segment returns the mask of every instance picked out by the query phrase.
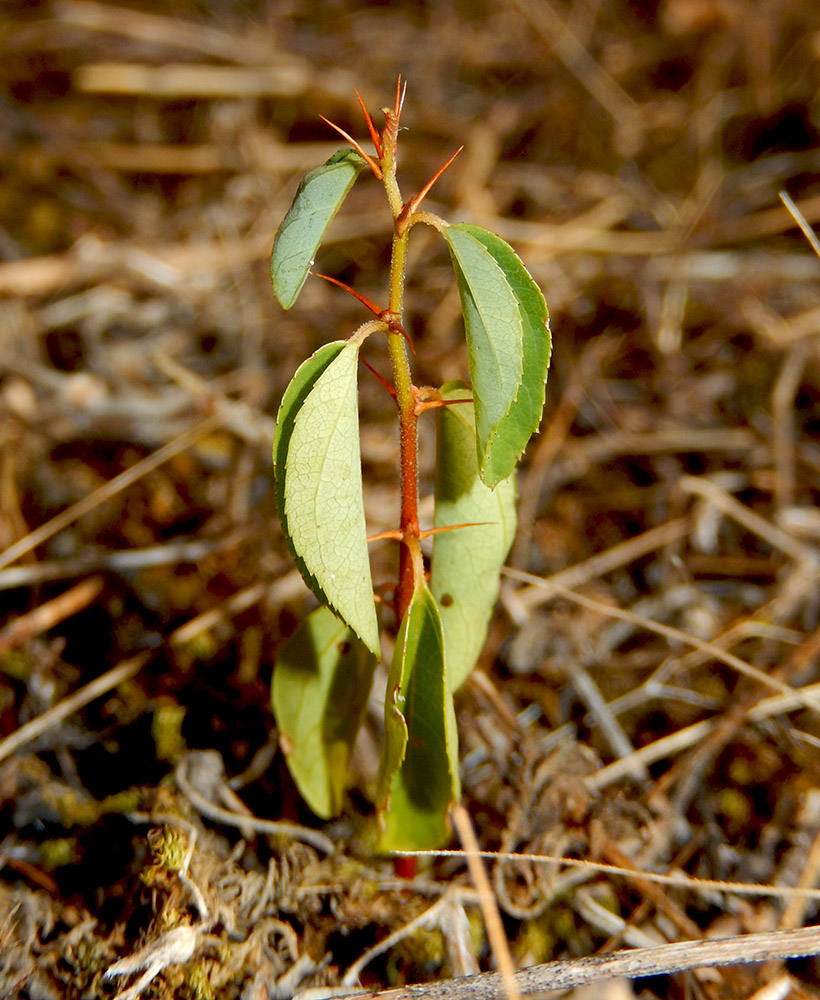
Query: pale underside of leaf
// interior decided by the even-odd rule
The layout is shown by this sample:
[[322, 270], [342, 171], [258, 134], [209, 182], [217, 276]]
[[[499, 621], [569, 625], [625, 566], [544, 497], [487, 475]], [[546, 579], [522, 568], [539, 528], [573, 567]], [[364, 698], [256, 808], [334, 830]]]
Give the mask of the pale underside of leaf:
[[305, 801], [318, 816], [327, 819], [341, 812], [345, 790], [349, 782], [350, 761], [356, 737], [367, 705], [376, 659], [352, 631], [325, 606], [311, 612], [279, 652], [274, 669], [272, 688], [272, 703], [288, 767]]
[[[430, 588], [439, 606], [444, 638], [448, 683], [451, 691], [456, 691], [472, 670], [484, 645], [489, 621], [498, 595], [500, 571], [514, 538], [516, 527], [516, 501], [515, 474], [490, 489], [480, 480], [476, 456], [474, 410], [472, 403], [460, 403], [440, 408], [437, 413], [436, 499], [435, 526], [471, 525], [434, 535]], [[442, 398], [451, 400], [469, 397], [469, 391], [462, 383], [450, 383], [442, 387]]]
[[321, 603], [328, 604], [329, 600], [316, 579], [310, 574], [299, 553], [295, 551], [290, 533], [285, 506], [285, 491], [288, 451], [296, 417], [308, 395], [319, 377], [345, 346], [346, 341], [336, 341], [324, 345], [302, 363], [287, 386], [278, 411], [273, 443], [273, 457], [277, 510], [285, 538], [303, 577], [308, 586]]
[[295, 302], [313, 264], [315, 256], [329, 226], [366, 162], [360, 154], [352, 149], [343, 149], [334, 154], [329, 160], [306, 175], [300, 184], [291, 207], [277, 231], [271, 256], [270, 271], [276, 298], [285, 309], [289, 309]]
[[449, 839], [447, 814], [451, 803], [460, 797], [456, 722], [451, 694], [447, 684], [442, 630], [437, 604], [424, 584], [417, 590], [400, 629], [389, 674], [386, 698], [386, 729], [379, 774], [379, 801], [383, 831], [381, 846], [384, 850], [435, 848]]
[[292, 394], [287, 390], [279, 415], [284, 424], [273, 444], [280, 515], [287, 539], [306, 580], [320, 601], [326, 603], [346, 622], [375, 654], [379, 651], [378, 629], [371, 579], [363, 501], [358, 418], [357, 374], [359, 342], [350, 340], [342, 345], [328, 344], [300, 368], [293, 380], [298, 383]]

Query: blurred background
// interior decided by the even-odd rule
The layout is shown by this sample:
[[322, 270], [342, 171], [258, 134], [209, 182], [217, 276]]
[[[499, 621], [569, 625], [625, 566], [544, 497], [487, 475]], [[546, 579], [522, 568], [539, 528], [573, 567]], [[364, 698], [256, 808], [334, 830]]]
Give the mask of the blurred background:
[[[820, 830], [816, 792], [820, 726], [806, 694], [787, 709], [760, 709], [776, 686], [817, 683], [820, 537], [820, 261], [779, 195], [786, 191], [810, 226], [820, 220], [820, 7], [805, 0], [515, 0], [427, 3], [278, 2], [191, 3], [6, 2], [0, 6], [0, 737], [6, 738], [85, 683], [138, 656], [145, 665], [108, 694], [0, 759], [0, 917], [28, 900], [31, 933], [7, 937], [4, 972], [12, 996], [44, 955], [65, 963], [71, 932], [91, 913], [100, 950], [87, 971], [38, 971], [40, 997], [98, 988], [102, 969], [151, 923], [143, 869], [151, 862], [132, 814], [150, 815], [161, 783], [185, 749], [216, 749], [255, 814], [310, 822], [282, 763], [267, 702], [274, 652], [311, 605], [278, 532], [269, 449], [279, 398], [300, 361], [324, 342], [348, 336], [367, 316], [350, 295], [313, 278], [290, 313], [275, 304], [268, 279], [269, 247], [301, 177], [342, 145], [320, 114], [368, 145], [355, 87], [380, 126], [400, 76], [407, 83], [398, 177], [406, 199], [463, 143], [464, 149], [425, 204], [450, 220], [483, 224], [513, 244], [548, 298], [554, 347], [544, 424], [523, 462], [519, 534], [481, 667], [458, 700], [466, 799], [487, 849], [573, 852], [714, 878], [814, 884], [806, 853]], [[795, 914], [777, 900], [736, 902], [669, 892], [676, 919], [634, 890], [596, 875], [585, 888], [622, 920], [614, 929], [538, 871], [497, 866], [493, 876], [520, 964], [623, 944], [636, 927], [653, 940], [800, 924], [816, 914], [814, 901]], [[459, 303], [443, 243], [420, 226], [412, 237], [406, 313], [419, 385], [467, 376]], [[363, 174], [331, 229], [316, 268], [384, 302], [391, 222], [379, 185]], [[299, 949], [330, 957], [306, 984], [332, 982], [361, 949], [409, 919], [404, 898], [386, 888], [378, 906], [298, 908]], [[379, 383], [363, 372], [360, 387], [368, 530], [394, 528], [397, 516], [395, 409]], [[364, 734], [350, 814], [335, 836], [371, 879], [366, 828], [377, 736]], [[459, 969], [409, 951], [375, 974], [387, 984]], [[550, 788], [555, 773], [592, 773], [621, 761], [580, 804]], [[241, 965], [220, 996], [238, 996], [261, 968], [270, 982], [290, 967], [284, 946], [254, 970]], [[291, 866], [294, 883], [314, 877], [353, 900], [349, 874], [301, 861]], [[698, 722], [702, 738], [635, 759], [634, 752]], [[388, 544], [373, 547], [374, 579], [388, 588], [396, 556]], [[259, 845], [242, 870], [263, 873], [281, 848]], [[586, 605], [522, 577], [524, 572], [582, 592]], [[434, 455], [429, 434], [421, 440], [426, 497]], [[730, 971], [718, 980], [726, 995], [745, 995]], [[386, 350], [369, 341], [369, 361], [384, 370]], [[650, 631], [646, 617], [697, 639]], [[431, 878], [464, 880], [460, 869], [438, 867]], [[809, 962], [797, 969], [806, 985], [818, 979]], [[230, 844], [211, 848], [226, 866]], [[661, 981], [658, 996], [685, 987]]]

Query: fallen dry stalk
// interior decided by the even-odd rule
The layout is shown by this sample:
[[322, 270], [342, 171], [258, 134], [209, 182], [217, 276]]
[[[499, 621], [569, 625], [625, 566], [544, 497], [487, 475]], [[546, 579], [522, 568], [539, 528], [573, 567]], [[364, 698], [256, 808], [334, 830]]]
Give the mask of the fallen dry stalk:
[[0, 631], [0, 656], [38, 635], [45, 633], [59, 623], [89, 606], [101, 592], [104, 582], [102, 577], [96, 576], [80, 582], [66, 592], [14, 620]]
[[503, 983], [504, 994], [508, 1000], [520, 1000], [520, 993], [515, 976], [515, 968], [498, 907], [481, 855], [477, 838], [467, 810], [459, 803], [455, 803], [451, 808], [451, 819], [465, 850], [465, 855], [472, 882], [478, 895], [486, 930]]
[[[778, 931], [736, 936], [724, 939], [681, 942], [535, 966], [516, 973], [516, 983], [522, 997], [532, 997], [552, 990], [573, 988], [614, 978], [630, 979], [677, 973], [693, 969], [765, 962], [769, 960], [811, 956], [820, 953], [820, 927], [810, 927], [792, 931]], [[356, 994], [356, 1000], [485, 1000], [507, 1000], [501, 973], [485, 973], [442, 982], [367, 993]]]
[[0, 760], [5, 759], [49, 729], [94, 700], [111, 690], [119, 684], [135, 676], [150, 658], [149, 654], [144, 653], [123, 662], [87, 684], [49, 709], [20, 727], [0, 742]]
[[543, 579], [528, 573], [505, 568], [504, 574], [514, 579], [553, 591], [555, 596], [564, 598], [581, 606], [608, 616], [640, 625], [647, 630], [666, 637], [674, 642], [679, 642], [706, 653], [740, 673], [781, 694], [798, 698], [802, 706], [815, 713], [820, 710], [814, 701], [803, 696], [799, 689], [794, 689], [757, 669], [733, 654], [727, 652], [716, 645], [684, 631], [586, 597], [557, 583], [555, 578]]
[[185, 450], [220, 426], [221, 420], [212, 415], [182, 434], [72, 505], [10, 546], [0, 554], [0, 567], [6, 567], [45, 542], [78, 519], [115, 495], [172, 457]]
[[[492, 851], [479, 851], [478, 857], [489, 860], [511, 860], [524, 861], [540, 864], [558, 865], [588, 872], [597, 872], [624, 877], [632, 881], [644, 880], [649, 883], [672, 886], [702, 893], [713, 892], [722, 892], [740, 896], [754, 896], [784, 899], [805, 899], [820, 900], [820, 889], [809, 887], [777, 886], [699, 878], [695, 878], [679, 873], [669, 874], [635, 868], [630, 862], [629, 868], [609, 863], [540, 853]], [[397, 851], [392, 853], [398, 857], [464, 857], [466, 852], [459, 850], [436, 850], [432, 851]]]

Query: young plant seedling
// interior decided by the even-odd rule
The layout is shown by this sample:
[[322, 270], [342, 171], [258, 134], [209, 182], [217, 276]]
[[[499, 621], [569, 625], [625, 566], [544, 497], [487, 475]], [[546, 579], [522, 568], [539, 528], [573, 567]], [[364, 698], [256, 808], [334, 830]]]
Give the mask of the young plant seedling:
[[[360, 173], [368, 168], [384, 188], [394, 224], [388, 298], [384, 309], [347, 288], [374, 315], [346, 340], [325, 344], [300, 366], [286, 390], [279, 409], [273, 449], [276, 501], [283, 531], [302, 576], [320, 603], [280, 650], [273, 672], [272, 703], [289, 769], [303, 797], [314, 812], [327, 819], [341, 811], [353, 746], [365, 711], [380, 647], [378, 609], [373, 592], [363, 500], [357, 388], [360, 354], [371, 336], [385, 336], [392, 368], [392, 384], [385, 381], [398, 409], [400, 524], [383, 535], [399, 542], [399, 566], [393, 601], [398, 630], [388, 676], [382, 746], [375, 798], [381, 822], [382, 849], [433, 849], [449, 839], [447, 812], [460, 793], [453, 693], [471, 672], [481, 651], [499, 587], [499, 575], [515, 533], [515, 468], [541, 418], [551, 349], [547, 308], [543, 295], [510, 245], [489, 231], [473, 224], [450, 224], [419, 206], [452, 157], [414, 198], [403, 200], [396, 176], [397, 144], [404, 93], [399, 79], [394, 108], [384, 109], [385, 125], [380, 133], [359, 98], [374, 148], [372, 155], [335, 125], [350, 145], [305, 176], [273, 242], [271, 273], [275, 295], [286, 310], [295, 303], [329, 225]], [[436, 390], [421, 390], [413, 383], [403, 309], [408, 240], [419, 223], [433, 227], [447, 243], [461, 300], [468, 352], [470, 384], [449, 383]], [[423, 531], [418, 514], [417, 423], [426, 411], [435, 413], [437, 441], [434, 526]], [[433, 536], [428, 578], [420, 541]]]

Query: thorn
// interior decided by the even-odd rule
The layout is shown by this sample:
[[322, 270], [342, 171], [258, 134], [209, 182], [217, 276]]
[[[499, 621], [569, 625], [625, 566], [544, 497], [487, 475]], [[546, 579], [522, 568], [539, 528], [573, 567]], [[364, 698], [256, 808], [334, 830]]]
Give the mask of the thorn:
[[462, 399], [457, 399], [445, 400], [439, 399], [421, 400], [416, 403], [415, 410], [417, 415], [427, 410], [462, 403], [473, 403], [473, 398], [466, 398]]
[[404, 338], [414, 356], [416, 355], [416, 349], [408, 333], [398, 321], [394, 319], [391, 321], [389, 317], [393, 315], [393, 314], [386, 312], [383, 317], [388, 324], [391, 332], [399, 332]]
[[354, 92], [361, 109], [364, 115], [369, 132], [378, 156], [381, 160], [382, 152], [381, 138], [363, 101], [358, 91], [354, 87]]
[[407, 89], [407, 84], [406, 80], [402, 89], [401, 73], [399, 74], [397, 80], [397, 86], [394, 113], [398, 124], [400, 118]]
[[360, 356], [359, 360], [377, 379], [394, 399], [396, 398], [396, 390], [369, 362]]
[[446, 532], [468, 527], [485, 526], [491, 525], [497, 522], [469, 522], [465, 523], [438, 527], [422, 531], [418, 534], [420, 540]]
[[334, 284], [348, 292], [364, 305], [375, 315], [389, 324], [389, 319], [384, 319], [386, 312], [380, 308], [367, 298], [355, 290], [345, 283], [331, 276], [323, 274], [317, 273], [317, 276]]
[[403, 541], [403, 532], [399, 529], [394, 529], [381, 532], [367, 537], [367, 541], [368, 543], [381, 540], [390, 540]]
[[448, 168], [463, 149], [461, 145], [449, 159], [436, 173], [420, 192], [405, 204], [397, 220], [397, 228], [406, 224], [408, 219], [418, 208], [425, 197], [442, 174]]
[[405, 339], [415, 356], [415, 348], [409, 336], [397, 319], [396, 314], [386, 309], [381, 309], [369, 299], [345, 283], [331, 276], [316, 272], [317, 276], [338, 286], [351, 294], [383, 322], [388, 328], [388, 332], [400, 333]]
[[382, 172], [380, 167], [374, 159], [362, 149], [361, 145], [345, 131], [340, 127], [323, 116], [319, 115], [321, 119], [332, 128], [347, 140], [348, 143], [363, 157], [370, 167], [377, 179], [382, 180]]

